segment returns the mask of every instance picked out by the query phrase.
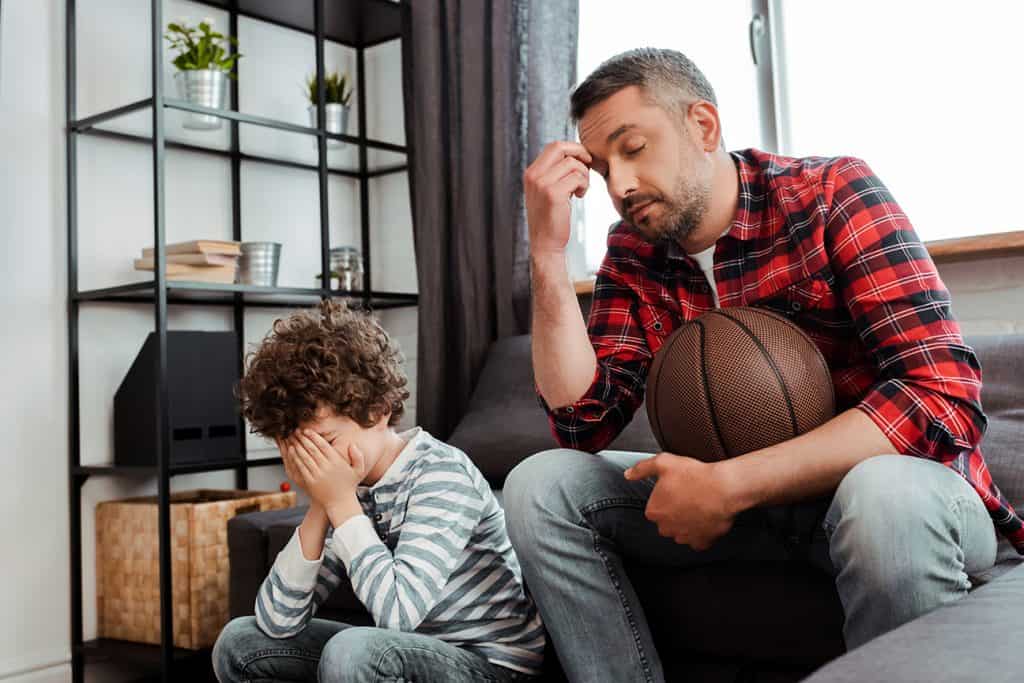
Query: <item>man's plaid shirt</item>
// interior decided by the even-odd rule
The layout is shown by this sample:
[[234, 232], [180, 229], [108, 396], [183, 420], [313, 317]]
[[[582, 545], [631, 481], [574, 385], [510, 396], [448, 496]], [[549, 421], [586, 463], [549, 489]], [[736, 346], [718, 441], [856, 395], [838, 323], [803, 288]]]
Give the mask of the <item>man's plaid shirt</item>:
[[[898, 453], [932, 459], [949, 466], [965, 478], [980, 495], [999, 530], [1024, 554], [1024, 524], [993, 482], [979, 447], [987, 422], [980, 403], [981, 368], [973, 349], [966, 345], [951, 311], [949, 294], [912, 225], [868, 165], [856, 158], [785, 158], [752, 149], [732, 154], [739, 173], [739, 204], [730, 229], [716, 242], [714, 272], [721, 307], [758, 306], [781, 313], [800, 326], [820, 348], [832, 373], [838, 413], [855, 406], [875, 421]], [[588, 327], [599, 365], [590, 390], [575, 404], [549, 412], [553, 432], [561, 445], [593, 452], [606, 447], [630, 420], [643, 398], [648, 367], [661, 344], [679, 325], [715, 308], [710, 286], [698, 263], [673, 244], [647, 242], [635, 227], [621, 221], [609, 231], [607, 253], [597, 276]]]

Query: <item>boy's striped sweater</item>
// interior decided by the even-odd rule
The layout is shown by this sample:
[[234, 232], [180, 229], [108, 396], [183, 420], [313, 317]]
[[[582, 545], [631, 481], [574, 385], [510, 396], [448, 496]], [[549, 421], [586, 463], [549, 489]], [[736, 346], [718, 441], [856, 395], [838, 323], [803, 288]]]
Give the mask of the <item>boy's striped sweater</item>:
[[285, 638], [300, 632], [323, 601], [346, 575], [378, 627], [425, 634], [481, 654], [492, 663], [525, 673], [540, 674], [546, 636], [537, 609], [525, 591], [520, 566], [508, 539], [503, 511], [484, 478], [464, 453], [416, 428], [401, 435], [408, 443], [377, 484], [359, 488], [358, 496], [366, 514], [348, 520], [330, 534], [320, 559], [310, 562], [303, 557], [297, 532], [278, 556], [256, 599], [256, 618], [262, 630], [272, 637]]

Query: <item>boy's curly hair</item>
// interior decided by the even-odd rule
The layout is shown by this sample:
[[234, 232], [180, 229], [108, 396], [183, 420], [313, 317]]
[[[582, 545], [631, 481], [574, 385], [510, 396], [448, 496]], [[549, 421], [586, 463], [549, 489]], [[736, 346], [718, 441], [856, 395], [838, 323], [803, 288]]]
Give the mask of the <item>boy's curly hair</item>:
[[246, 370], [237, 391], [242, 413], [254, 431], [268, 438], [286, 438], [300, 425], [315, 419], [321, 405], [353, 420], [365, 428], [371, 427], [390, 411], [389, 425], [395, 425], [404, 413], [403, 403], [409, 396], [406, 377], [401, 367], [402, 356], [378, 322], [369, 314], [350, 309], [344, 302], [325, 300], [317, 308], [297, 313], [286, 319], [278, 319], [257, 349], [246, 356]]

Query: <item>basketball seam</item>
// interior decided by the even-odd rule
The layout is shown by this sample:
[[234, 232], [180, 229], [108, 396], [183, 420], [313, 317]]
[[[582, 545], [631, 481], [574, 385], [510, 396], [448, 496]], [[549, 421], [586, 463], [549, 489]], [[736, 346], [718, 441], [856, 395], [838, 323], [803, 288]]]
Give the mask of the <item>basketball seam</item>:
[[[648, 410], [649, 420], [652, 414], [657, 425], [652, 425], [656, 431], [656, 438], [661, 448], [665, 448], [664, 432], [661, 425], [660, 412], [656, 409], [660, 402], [656, 391], [648, 392], [648, 396], [651, 400], [651, 405]], [[665, 365], [663, 358], [670, 353], [672, 346], [677, 343], [681, 335], [679, 330], [666, 342], [662, 346], [659, 350], [662, 360], [658, 364], [657, 370], [655, 374], [654, 383], [655, 389], [660, 385], [660, 377]]]
[[[803, 335], [807, 342], [808, 346], [812, 349], [822, 368], [826, 377], [831, 378], [831, 371], [820, 349], [803, 329], [783, 316], [770, 311], [755, 307], [750, 307], [749, 310], [773, 319], [777, 318], [784, 322], [790, 323], [799, 334]], [[833, 407], [835, 406], [835, 388], [830, 380], [827, 384], [831, 396]]]
[[704, 323], [697, 319], [696, 323], [699, 329], [701, 372], [705, 394], [714, 431], [718, 441], [718, 445], [724, 457], [729, 458], [731, 455], [726, 446], [725, 441], [721, 432], [717, 417], [717, 409], [712, 395], [710, 389], [710, 384], [708, 378], [705, 343], [705, 330]]
[[784, 378], [774, 359], [762, 343], [745, 324], [732, 316], [720, 311], [715, 312], [728, 319], [742, 329], [756, 345], [762, 353], [773, 371], [777, 379], [782, 392], [791, 421], [794, 436], [799, 434], [798, 424], [794, 407]]

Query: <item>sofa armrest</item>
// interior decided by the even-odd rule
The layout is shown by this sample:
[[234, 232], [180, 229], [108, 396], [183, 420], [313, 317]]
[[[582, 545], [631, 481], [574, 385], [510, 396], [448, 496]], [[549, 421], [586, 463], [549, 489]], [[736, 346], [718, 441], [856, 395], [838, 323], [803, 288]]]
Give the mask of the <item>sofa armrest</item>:
[[1024, 668], [1024, 616], [1024, 563], [990, 583], [977, 589], [961, 600], [936, 610], [879, 637], [831, 662], [806, 679], [805, 683], [860, 683], [864, 681], [1018, 681]]
[[277, 526], [298, 526], [305, 514], [306, 506], [238, 515], [228, 521], [229, 587], [229, 612], [231, 618], [253, 614], [257, 594], [274, 558], [269, 556], [268, 529]]

